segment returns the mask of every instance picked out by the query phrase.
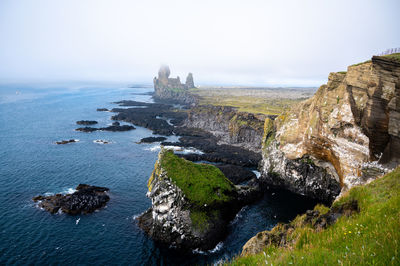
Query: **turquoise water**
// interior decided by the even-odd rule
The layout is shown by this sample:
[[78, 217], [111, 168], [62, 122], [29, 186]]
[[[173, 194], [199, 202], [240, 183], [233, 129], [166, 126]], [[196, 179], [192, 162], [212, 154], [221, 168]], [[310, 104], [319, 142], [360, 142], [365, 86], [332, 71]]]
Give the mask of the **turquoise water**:
[[[151, 96], [138, 94], [152, 91], [152, 88], [139, 87], [129, 88], [123, 85], [89, 85], [72, 84], [61, 86], [44, 86], [0, 85], [0, 249], [0, 264], [127, 264], [131, 265], [146, 264], [195, 264], [212, 263], [229, 258], [241, 251], [243, 244], [258, 231], [272, 228], [277, 222], [290, 220], [297, 214], [313, 206], [314, 202], [284, 191], [269, 193], [259, 202], [242, 210], [230, 226], [230, 234], [224, 242], [211, 252], [178, 255], [173, 251], [155, 244], [138, 227], [134, 218], [151, 206], [150, 200], [145, 197], [147, 180], [153, 169], [157, 156], [157, 144], [136, 144], [141, 138], [151, 136], [152, 131], [139, 127], [135, 130], [126, 132], [100, 132], [86, 133], [74, 131], [77, 120], [97, 120], [100, 126], [105, 126], [111, 123], [109, 112], [96, 112], [96, 107], [114, 108], [113, 101], [130, 100], [152, 102]], [[36, 207], [31, 198], [39, 194], [67, 192], [75, 187], [80, 183], [110, 187], [110, 200], [106, 208], [89, 215], [70, 216], [63, 214], [52, 215]], [[80, 142], [63, 145], [54, 145], [55, 141], [78, 138]], [[97, 139], [104, 139], [113, 142], [107, 145], [92, 143]]]

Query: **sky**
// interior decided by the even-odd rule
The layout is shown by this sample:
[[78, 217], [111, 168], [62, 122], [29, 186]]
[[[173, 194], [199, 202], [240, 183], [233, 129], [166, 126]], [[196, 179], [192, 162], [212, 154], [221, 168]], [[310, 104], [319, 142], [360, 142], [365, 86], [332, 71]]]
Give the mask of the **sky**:
[[100, 0], [0, 0], [0, 82], [15, 81], [104, 81], [138, 83], [151, 83], [161, 64], [170, 65], [171, 76], [180, 76], [181, 80], [185, 80], [187, 73], [192, 71], [196, 85], [293, 86], [318, 86], [326, 82], [329, 72], [346, 70], [348, 65], [367, 60], [386, 49], [400, 47], [400, 35], [399, 0], [345, 0], [304, 0], [245, 0], [198, 0], [148, 0], [144, 1]]

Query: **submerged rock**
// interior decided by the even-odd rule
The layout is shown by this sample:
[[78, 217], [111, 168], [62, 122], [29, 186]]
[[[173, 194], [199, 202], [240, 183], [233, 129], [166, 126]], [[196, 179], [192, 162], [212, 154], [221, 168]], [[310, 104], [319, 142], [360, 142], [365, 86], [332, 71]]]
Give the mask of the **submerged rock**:
[[60, 210], [65, 213], [71, 214], [73, 215], [77, 214], [84, 213], [84, 214], [93, 212], [98, 209], [104, 207], [110, 198], [107, 194], [108, 188], [104, 187], [100, 187], [83, 184], [79, 184], [76, 188], [76, 192], [69, 194], [64, 195], [60, 194], [49, 196], [37, 196], [33, 198], [33, 201], [38, 202], [39, 206], [40, 207], [53, 214], [58, 212]]
[[97, 111], [110, 111], [106, 108], [97, 108]]
[[156, 241], [181, 249], [195, 249], [208, 250], [212, 248], [226, 236], [228, 223], [240, 209], [243, 204], [238, 201], [239, 191], [223, 174], [219, 169], [211, 165], [192, 163], [174, 155], [172, 151], [162, 148], [152, 174], [148, 182], [149, 191], [147, 195], [152, 200], [152, 206], [149, 210], [139, 217], [139, 226]]

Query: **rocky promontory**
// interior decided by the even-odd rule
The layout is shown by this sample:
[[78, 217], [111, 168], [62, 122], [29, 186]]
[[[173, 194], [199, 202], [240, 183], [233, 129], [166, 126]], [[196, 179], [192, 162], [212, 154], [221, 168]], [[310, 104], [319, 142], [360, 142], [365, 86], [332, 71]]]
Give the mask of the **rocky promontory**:
[[107, 193], [109, 189], [105, 187], [100, 187], [83, 184], [79, 184], [76, 188], [76, 190], [74, 193], [65, 195], [59, 194], [48, 196], [37, 196], [33, 198], [33, 201], [38, 202], [38, 206], [53, 214], [58, 212], [60, 210], [65, 213], [74, 215], [82, 213], [86, 214], [93, 212], [98, 209], [104, 207], [109, 200], [110, 199]]
[[238, 199], [243, 193], [244, 189], [239, 190], [236, 186], [227, 179], [219, 169], [212, 165], [192, 163], [175, 155], [173, 151], [162, 148], [160, 152], [152, 174], [148, 182], [148, 191], [147, 196], [152, 200], [152, 207], [139, 218], [139, 226], [151, 237], [158, 242], [163, 243], [181, 249], [196, 249], [207, 250], [212, 248], [225, 237], [227, 231], [226, 226], [242, 206]]
[[179, 76], [176, 78], [170, 78], [170, 70], [168, 66], [161, 66], [161, 67], [158, 73], [158, 77], [154, 77], [153, 83], [155, 91], [153, 96], [156, 100], [161, 101], [165, 101], [178, 103], [183, 104], [194, 104], [198, 101], [194, 96], [189, 93], [188, 89], [196, 88], [195, 87], [192, 73], [189, 73], [186, 79], [186, 83], [181, 83]]

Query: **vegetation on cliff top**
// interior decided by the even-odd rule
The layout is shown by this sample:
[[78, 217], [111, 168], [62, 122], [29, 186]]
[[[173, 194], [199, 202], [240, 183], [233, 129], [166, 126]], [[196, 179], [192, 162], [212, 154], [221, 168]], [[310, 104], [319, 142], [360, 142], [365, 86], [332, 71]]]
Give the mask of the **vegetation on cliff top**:
[[256, 114], [277, 115], [288, 109], [292, 106], [313, 95], [315, 90], [311, 88], [294, 89], [288, 88], [265, 88], [261, 89], [253, 88], [215, 88], [211, 89], [195, 89], [189, 90], [191, 94], [196, 95], [200, 99], [199, 103], [202, 105], [227, 106], [237, 107], [240, 112], [246, 112]]
[[190, 202], [198, 207], [203, 208], [205, 204], [209, 206], [226, 202], [232, 200], [232, 193], [234, 189], [234, 185], [230, 182], [218, 168], [212, 165], [204, 164], [199, 164], [188, 161], [177, 156], [170, 150], [165, 150], [161, 158], [161, 164], [167, 173], [168, 177], [180, 188]]
[[[360, 208], [360, 212], [349, 217], [343, 216], [334, 224], [323, 230], [316, 230], [309, 226], [298, 226], [290, 233], [291, 243], [288, 247], [278, 247], [274, 245], [267, 246], [264, 251], [258, 254], [242, 257], [238, 257], [231, 262], [234, 265], [286, 265], [290, 264], [297, 265], [319, 265], [323, 264], [332, 265], [400, 265], [400, 168], [397, 169], [383, 177], [367, 185], [353, 188], [332, 205], [337, 206], [356, 200]], [[300, 224], [305, 215], [297, 217], [291, 224]], [[326, 213], [328, 209], [321, 206], [315, 207], [321, 212]]]

